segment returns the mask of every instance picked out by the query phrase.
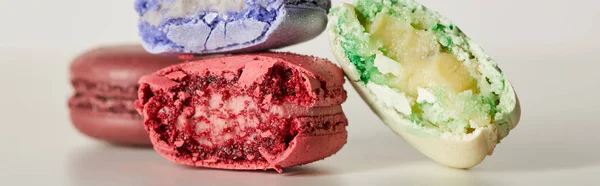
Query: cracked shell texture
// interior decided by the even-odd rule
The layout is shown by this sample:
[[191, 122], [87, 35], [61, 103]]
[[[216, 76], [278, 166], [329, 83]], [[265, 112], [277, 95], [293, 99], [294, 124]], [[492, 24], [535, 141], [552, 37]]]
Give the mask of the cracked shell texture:
[[135, 0], [135, 8], [140, 17], [138, 27], [144, 48], [150, 53], [201, 54], [242, 53], [275, 49], [300, 43], [312, 39], [324, 31], [327, 21], [327, 14], [332, 2], [328, 0], [234, 0], [229, 1], [217, 0]]

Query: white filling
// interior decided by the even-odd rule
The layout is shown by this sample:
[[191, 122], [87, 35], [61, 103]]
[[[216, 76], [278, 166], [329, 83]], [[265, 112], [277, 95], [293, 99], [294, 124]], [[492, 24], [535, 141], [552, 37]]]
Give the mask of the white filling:
[[407, 97], [405, 93], [396, 91], [386, 86], [379, 85], [369, 82], [366, 87], [380, 100], [389, 108], [393, 108], [397, 111], [402, 113], [409, 116], [412, 112], [410, 101], [410, 98]]
[[377, 52], [376, 56], [374, 60], [374, 66], [383, 74], [392, 74], [396, 76], [397, 77], [401, 77], [402, 67], [400, 63], [386, 56], [380, 52]]
[[217, 109], [221, 107], [222, 105], [221, 106], [222, 100], [222, 95], [220, 94], [212, 94], [212, 96], [209, 101], [209, 108], [212, 109]]
[[170, 3], [164, 3], [155, 11], [149, 11], [141, 18], [145, 21], [155, 26], [159, 25], [164, 19], [175, 18], [181, 18], [193, 15], [198, 12], [205, 10], [210, 10], [218, 12], [222, 14], [229, 12], [236, 12], [246, 8], [245, 1], [243, 0], [175, 0]]
[[[222, 101], [222, 94], [214, 93], [208, 100], [208, 107], [204, 106], [196, 106], [194, 114], [191, 119], [186, 119], [182, 114], [178, 119], [178, 124], [177, 128], [183, 130], [185, 125], [190, 125], [197, 119], [201, 117], [207, 117], [208, 122], [205, 121], [195, 122], [195, 127], [196, 133], [210, 132], [211, 139], [201, 138], [196, 139], [201, 145], [212, 146], [215, 144], [221, 144], [232, 138], [241, 131], [247, 128], [255, 128], [260, 122], [259, 118], [253, 117], [243, 117], [229, 118], [221, 118], [219, 114], [227, 114], [218, 112], [212, 113], [210, 112], [220, 108], [228, 110], [233, 114], [239, 114], [245, 109], [245, 102], [249, 101], [249, 105], [246, 109], [247, 111], [256, 109], [257, 107], [250, 97], [244, 96], [234, 97], [225, 101]], [[234, 127], [231, 132], [223, 132], [224, 129], [230, 126], [230, 122], [236, 122], [239, 124]], [[248, 141], [254, 141], [255, 135], [250, 135], [245, 139]], [[202, 99], [207, 100], [207, 98], [203, 98]]]
[[[258, 132], [260, 133], [247, 135], [246, 142], [252, 142], [256, 136], [269, 137], [273, 135], [268, 131], [262, 132], [252, 130], [246, 131], [244, 130], [256, 128], [261, 122], [268, 119], [266, 113], [259, 116], [251, 115], [244, 116], [240, 115], [242, 111], [251, 112], [259, 112], [258, 104], [249, 96], [238, 96], [223, 100], [223, 95], [218, 93], [213, 93], [210, 98], [202, 97], [200, 101], [208, 101], [208, 105], [199, 105], [195, 107], [195, 114], [188, 119], [183, 114], [178, 117], [177, 129], [182, 130], [188, 125], [195, 125], [195, 130], [196, 134], [208, 132], [210, 139], [202, 137], [196, 139], [201, 145], [211, 146], [224, 143], [237, 136], [245, 136], [247, 132]], [[321, 109], [315, 108], [314, 111], [308, 110], [300, 110], [304, 108], [287, 105], [274, 105], [269, 108], [270, 114], [282, 116], [291, 115], [304, 115], [309, 116], [315, 114], [334, 114], [335, 108], [325, 108]], [[231, 127], [231, 131], [224, 131], [224, 129]], [[200, 118], [206, 118], [206, 120], [197, 120]]]
[[436, 97], [430, 91], [426, 89], [420, 88], [418, 88], [418, 95], [417, 102], [420, 103], [426, 102], [431, 103], [433, 103], [437, 101]]

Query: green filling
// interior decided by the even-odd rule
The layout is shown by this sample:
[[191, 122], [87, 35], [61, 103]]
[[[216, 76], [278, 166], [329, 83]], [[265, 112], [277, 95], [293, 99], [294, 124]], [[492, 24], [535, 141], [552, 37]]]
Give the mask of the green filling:
[[[364, 51], [371, 51], [373, 50], [368, 43], [370, 44], [369, 37], [365, 31], [361, 24], [354, 19], [347, 17], [345, 17], [338, 20], [338, 25], [345, 25], [351, 28], [347, 29], [341, 29], [339, 34], [345, 36], [341, 44], [344, 49], [346, 55], [355, 66], [360, 73], [360, 79], [365, 83], [372, 79], [372, 78], [382, 80], [382, 76], [374, 66], [375, 53], [358, 53]], [[344, 9], [334, 9], [331, 14], [339, 13], [343, 16], [348, 16], [348, 14], [339, 12], [340, 11], [347, 11]], [[358, 32], [354, 32], [354, 30], [358, 30]]]
[[[376, 53], [380, 52], [403, 65], [408, 62], [393, 55], [396, 51], [383, 46], [379, 40], [369, 33], [368, 27], [377, 20], [379, 14], [385, 14], [398, 19], [408, 21], [412, 29], [433, 33], [435, 44], [439, 46], [439, 52], [457, 56], [466, 54], [469, 59], [476, 61], [469, 49], [469, 45], [461, 41], [455, 42], [457, 38], [466, 37], [455, 25], [441, 22], [438, 15], [433, 16], [427, 9], [411, 0], [358, 0], [356, 8], [350, 5], [344, 5], [340, 8], [332, 9], [331, 14], [339, 19], [334, 29], [341, 38], [341, 45], [346, 55], [360, 74], [360, 79], [364, 84], [373, 83], [389, 87], [399, 92], [407, 91], [397, 84], [402, 80], [394, 74], [382, 74], [375, 64]], [[500, 114], [500, 100], [499, 93], [507, 91], [503, 75], [498, 71], [494, 71], [495, 64], [480, 66], [472, 63], [468, 64], [461, 60], [464, 64], [472, 78], [474, 89], [467, 89], [461, 92], [454, 92], [438, 85], [426, 88], [432, 92], [437, 100], [433, 102], [424, 101], [418, 102], [416, 93], [406, 92], [413, 100], [411, 104], [412, 114], [404, 116], [418, 126], [439, 129], [440, 132], [458, 132], [469, 133], [473, 131], [470, 121], [482, 124], [493, 123], [499, 125], [506, 125], [507, 114]], [[501, 130], [510, 130], [506, 127], [500, 126]], [[388, 30], [393, 33], [399, 30]]]

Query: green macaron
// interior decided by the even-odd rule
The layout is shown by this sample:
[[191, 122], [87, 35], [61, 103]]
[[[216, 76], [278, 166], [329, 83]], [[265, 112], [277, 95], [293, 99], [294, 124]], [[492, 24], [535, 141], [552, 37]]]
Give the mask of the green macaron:
[[357, 0], [354, 5], [344, 3], [330, 12], [329, 33], [331, 43], [335, 56], [353, 85], [363, 98], [378, 115], [393, 131], [402, 136], [405, 140], [427, 156], [447, 166], [459, 168], [470, 168], [480, 163], [487, 155], [491, 155], [497, 145], [518, 123], [520, 116], [519, 102], [513, 87], [495, 61], [448, 19], [412, 0]]

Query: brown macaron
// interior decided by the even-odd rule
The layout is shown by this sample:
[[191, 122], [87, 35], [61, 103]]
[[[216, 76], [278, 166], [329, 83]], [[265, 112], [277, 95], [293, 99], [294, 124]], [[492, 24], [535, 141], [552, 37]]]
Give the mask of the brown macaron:
[[137, 98], [138, 80], [143, 76], [154, 72], [167, 66], [183, 62], [176, 56], [166, 56], [149, 54], [139, 45], [119, 45], [99, 47], [89, 50], [76, 58], [70, 66], [70, 81], [75, 91], [74, 95], [70, 98], [68, 104], [70, 111], [70, 117], [74, 126], [82, 133], [96, 139], [122, 145], [151, 145], [148, 133], [144, 130], [143, 119], [135, 110], [134, 103]]

